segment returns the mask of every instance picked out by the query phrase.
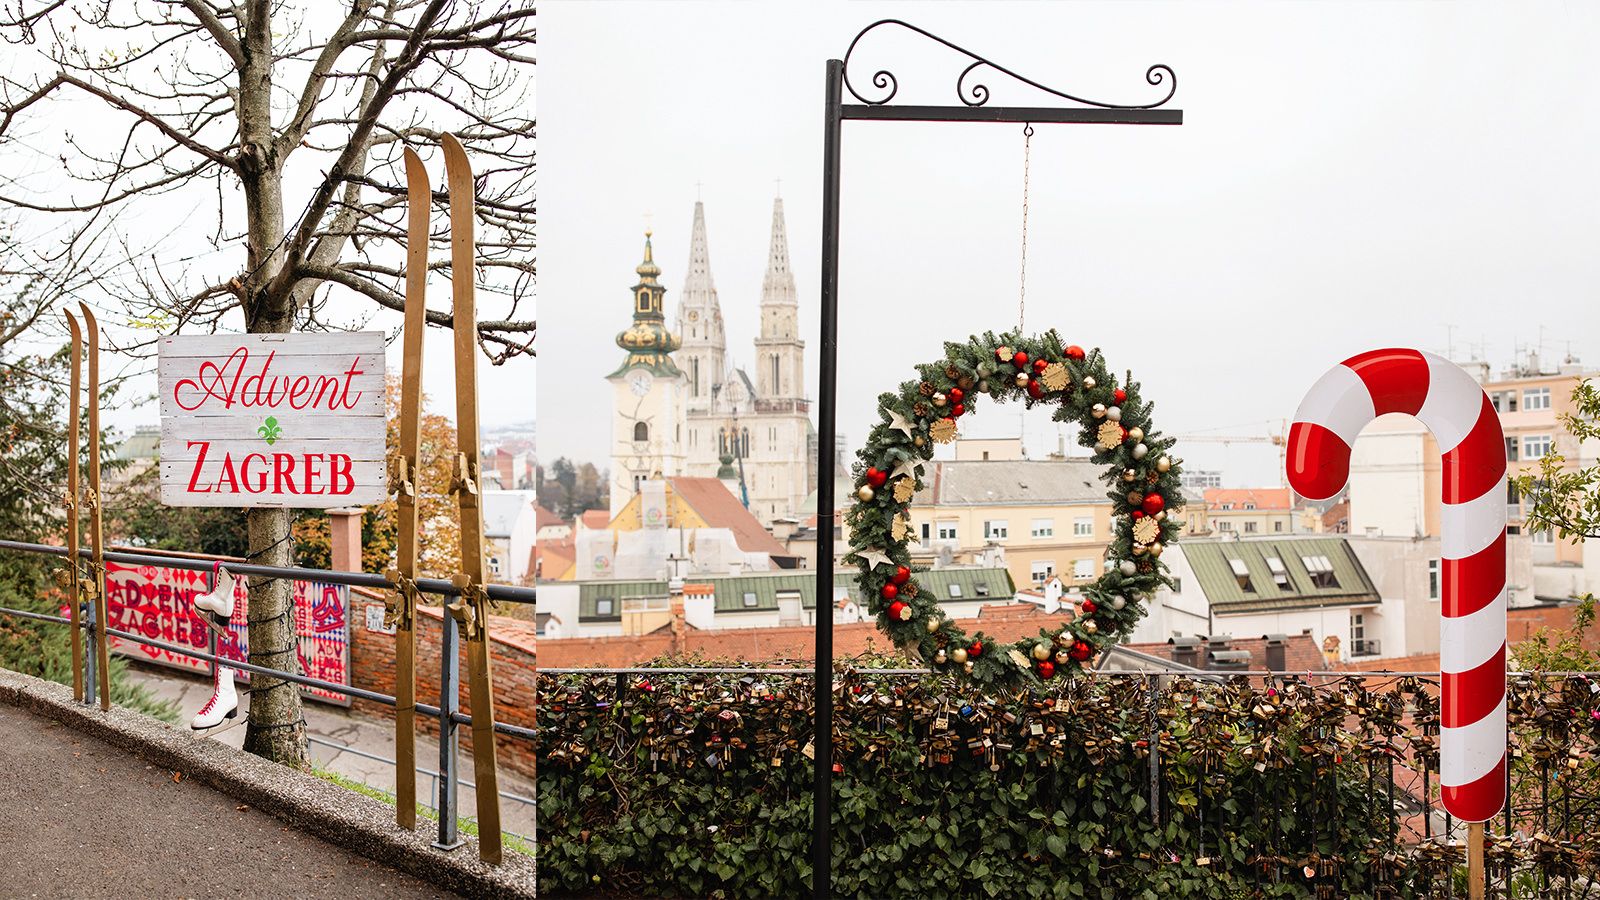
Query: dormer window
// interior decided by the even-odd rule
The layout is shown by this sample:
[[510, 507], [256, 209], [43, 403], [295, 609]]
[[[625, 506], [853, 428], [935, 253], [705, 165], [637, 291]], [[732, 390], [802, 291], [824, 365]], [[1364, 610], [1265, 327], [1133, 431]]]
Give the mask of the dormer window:
[[1246, 593], [1255, 593], [1248, 569], [1242, 559], [1229, 559], [1231, 569], [1235, 576], [1240, 590]]

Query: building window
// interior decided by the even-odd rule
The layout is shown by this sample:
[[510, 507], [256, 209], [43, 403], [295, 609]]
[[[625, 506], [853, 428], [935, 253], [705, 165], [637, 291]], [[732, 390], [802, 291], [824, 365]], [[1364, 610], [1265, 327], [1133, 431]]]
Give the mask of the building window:
[[700, 395], [699, 362], [699, 358], [692, 358], [690, 361], [690, 369], [692, 394], [697, 397]]
[[1287, 570], [1279, 557], [1267, 557], [1266, 561], [1273, 578], [1274, 582], [1278, 588], [1286, 590], [1290, 587]]
[[1074, 560], [1073, 569], [1073, 576], [1075, 580], [1088, 580], [1094, 578], [1094, 561], [1091, 559], [1080, 559]]
[[771, 391], [775, 394], [781, 394], [779, 374], [779, 361], [778, 357], [775, 353], [771, 358]]
[[1243, 504], [1243, 509], [1247, 511], [1252, 511], [1256, 509], [1256, 505], [1252, 502], [1247, 502]]
[[1172, 584], [1171, 590], [1174, 594], [1182, 594], [1182, 582], [1181, 578], [1171, 578]]
[[1258, 523], [1252, 520], [1244, 522], [1244, 532], [1249, 533], [1256, 533]]
[[1430, 559], [1427, 564], [1428, 584], [1427, 598], [1433, 600], [1438, 600], [1440, 596], [1441, 572], [1441, 561], [1437, 559]]
[[490, 573], [494, 575], [501, 575], [501, 562], [499, 556], [491, 556], [488, 560]]
[[1284, 523], [1280, 520], [1274, 522], [1274, 532], [1281, 533], [1284, 529]]
[[1234, 508], [1232, 502], [1229, 502], [1221, 504], [1220, 509], [1223, 511], [1230, 511]]
[[1518, 442], [1517, 437], [1505, 437], [1504, 439], [1508, 461], [1518, 461]]
[[1543, 530], [1530, 532], [1530, 543], [1537, 545], [1553, 545], [1554, 539], [1551, 530], [1545, 529]]
[[948, 584], [948, 596], [953, 599], [958, 599], [962, 598], [963, 594], [961, 586], [959, 583], [952, 582]]
[[1351, 613], [1351, 629], [1352, 655], [1362, 655], [1366, 654], [1365, 621], [1363, 613]]
[[1518, 507], [1521, 501], [1521, 497], [1519, 487], [1515, 482], [1507, 481], [1506, 499], [1507, 505], [1511, 507]]
[[1302, 560], [1311, 578], [1312, 584], [1319, 588], [1338, 588], [1340, 584], [1334, 574], [1331, 562], [1327, 556], [1303, 556]]
[[957, 539], [957, 522], [941, 522], [937, 524], [937, 539], [943, 541]]
[[1491, 397], [1492, 404], [1497, 412], [1517, 412], [1517, 396], [1516, 391], [1512, 391], [1498, 392], [1494, 392]]
[[1033, 561], [1030, 566], [1030, 577], [1033, 584], [1036, 588], [1042, 588], [1054, 575], [1053, 561]]
[[1221, 520], [1216, 523], [1217, 530], [1225, 532], [1230, 532], [1234, 531], [1234, 522], [1227, 520]]
[[742, 603], [744, 608], [754, 608], [758, 605], [758, 601], [756, 593], [752, 592], [744, 592], [742, 596]]
[[1082, 517], [1074, 519], [1074, 536], [1092, 538], [1094, 535], [1094, 521], [1092, 517]]
[[633, 440], [636, 442], [647, 442], [649, 438], [649, 429], [647, 423], [641, 421], [635, 423], [633, 430]]
[[1240, 590], [1247, 593], [1255, 592], [1247, 567], [1241, 559], [1229, 559], [1230, 566]]
[[1550, 389], [1546, 387], [1524, 389], [1522, 393], [1522, 403], [1524, 411], [1549, 409], [1551, 405]]
[[1003, 540], [1008, 538], [1008, 520], [986, 520], [984, 524], [984, 530], [983, 535], [986, 540]]
[[599, 597], [596, 601], [596, 616], [612, 616], [614, 612], [614, 599], [609, 597]]
[[1053, 531], [1054, 519], [1034, 519], [1031, 528], [1031, 536], [1034, 538], [1044, 538], [1053, 536]]
[[931, 523], [927, 522], [922, 522], [920, 528], [921, 540], [924, 542], [928, 542], [931, 537]]
[[991, 592], [988, 584], [981, 582], [975, 585], [975, 594], [980, 597], [985, 596], [990, 596]]
[[1523, 458], [1527, 460], [1539, 459], [1549, 454], [1551, 450], [1551, 435], [1524, 435], [1522, 441]]

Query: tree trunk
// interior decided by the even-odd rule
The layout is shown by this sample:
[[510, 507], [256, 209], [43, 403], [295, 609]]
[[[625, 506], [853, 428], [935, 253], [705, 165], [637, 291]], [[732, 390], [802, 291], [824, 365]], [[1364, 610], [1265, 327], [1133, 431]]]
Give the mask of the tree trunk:
[[[288, 333], [293, 326], [293, 310], [289, 303], [273, 299], [266, 290], [285, 266], [281, 160], [276, 157], [271, 116], [271, 4], [265, 0], [252, 0], [244, 17], [238, 108], [240, 127], [239, 169], [246, 201], [248, 267], [241, 279], [246, 328], [249, 333]], [[304, 717], [297, 685], [283, 680], [254, 674], [251, 681], [249, 712], [244, 748], [262, 757], [303, 769], [309, 769]], [[248, 659], [253, 664], [300, 674], [292, 585], [289, 580], [251, 577], [248, 581]], [[280, 509], [250, 509], [246, 516], [250, 561], [261, 565], [292, 566], [291, 511]]]

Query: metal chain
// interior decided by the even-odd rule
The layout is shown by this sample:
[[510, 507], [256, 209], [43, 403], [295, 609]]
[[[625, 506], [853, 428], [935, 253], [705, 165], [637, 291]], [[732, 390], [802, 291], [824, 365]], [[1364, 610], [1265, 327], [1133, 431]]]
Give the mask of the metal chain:
[[1029, 122], [1024, 129], [1024, 160], [1021, 227], [1021, 262], [1019, 278], [1019, 333], [1023, 331], [1025, 319], [1026, 267], [1028, 243], [1028, 225], [1031, 155], [1031, 138], [1035, 131]]

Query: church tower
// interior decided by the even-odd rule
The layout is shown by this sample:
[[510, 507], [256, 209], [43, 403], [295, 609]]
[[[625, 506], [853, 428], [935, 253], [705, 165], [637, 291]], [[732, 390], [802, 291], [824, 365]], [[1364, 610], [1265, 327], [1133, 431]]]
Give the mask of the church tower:
[[680, 347], [680, 339], [666, 328], [663, 307], [665, 289], [658, 280], [661, 270], [653, 260], [650, 233], [646, 233], [644, 260], [636, 269], [640, 281], [632, 287], [633, 324], [615, 338], [617, 345], [628, 353], [620, 367], [606, 377], [613, 383], [613, 401], [610, 502], [612, 516], [616, 515], [636, 492], [642, 480], [683, 475], [686, 461], [683, 448], [685, 376], [670, 355]]
[[755, 342], [757, 359], [757, 394], [765, 401], [791, 406], [805, 397], [803, 362], [804, 343], [798, 335], [798, 293], [790, 262], [782, 200], [780, 196], [774, 200], [768, 265], [764, 278], [760, 303], [760, 333]]
[[723, 379], [725, 372], [725, 336], [723, 319], [710, 267], [703, 203], [697, 200], [694, 209], [689, 262], [678, 305], [677, 326], [682, 338], [682, 352], [678, 355], [684, 373], [687, 405], [691, 412], [703, 412], [711, 409], [716, 393], [714, 389]]

